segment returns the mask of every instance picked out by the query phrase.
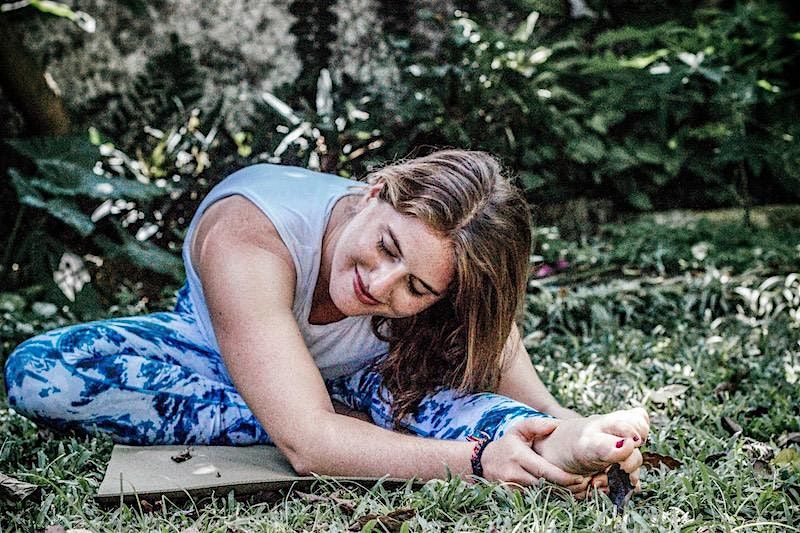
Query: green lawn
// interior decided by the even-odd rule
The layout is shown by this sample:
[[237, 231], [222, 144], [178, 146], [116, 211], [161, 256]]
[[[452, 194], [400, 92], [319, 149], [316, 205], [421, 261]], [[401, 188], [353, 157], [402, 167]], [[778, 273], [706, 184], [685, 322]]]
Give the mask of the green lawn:
[[[53, 435], [9, 410], [0, 397], [0, 472], [41, 486], [41, 499], [19, 503], [0, 502], [1, 531], [31, 531], [52, 525], [93, 530], [221, 531], [372, 530], [478, 531], [581, 530], [800, 531], [800, 279], [791, 274], [800, 269], [800, 209], [757, 212], [755, 230], [740, 225], [737, 214], [676, 214], [642, 218], [602, 228], [598, 236], [575, 242], [561, 240], [555, 231], [539, 228], [537, 254], [552, 262], [561, 257], [570, 262], [569, 269], [532, 282], [525, 321], [525, 341], [541, 375], [562, 402], [586, 414], [644, 403], [652, 417], [651, 438], [645, 450], [681, 461], [673, 470], [662, 464], [648, 469], [642, 479], [643, 493], [634, 496], [622, 515], [615, 515], [613, 504], [603, 495], [578, 503], [554, 485], [518, 491], [486, 484], [470, 485], [457, 480], [434, 481], [418, 487], [357, 489], [321, 479], [311, 493], [275, 493], [238, 501], [229, 493], [195, 502], [134, 505], [100, 509], [92, 500], [111, 450], [109, 439]], [[0, 360], [25, 336], [72, 320], [30, 301], [26, 295], [0, 295]], [[368, 515], [388, 515], [400, 520], [370, 521]], [[128, 300], [115, 313], [134, 312]]]

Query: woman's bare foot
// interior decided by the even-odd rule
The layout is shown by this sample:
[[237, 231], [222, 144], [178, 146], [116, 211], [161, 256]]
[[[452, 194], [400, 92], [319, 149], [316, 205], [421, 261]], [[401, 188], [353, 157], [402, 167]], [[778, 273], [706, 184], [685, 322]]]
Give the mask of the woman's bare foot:
[[603, 415], [595, 415], [584, 418], [561, 420], [557, 428], [543, 439], [534, 442], [533, 449], [546, 460], [566, 471], [577, 474], [592, 474], [603, 471], [611, 464], [622, 463], [625, 470], [638, 468], [642, 458], [637, 449], [647, 437], [649, 432], [649, 417], [643, 408], [617, 411]]

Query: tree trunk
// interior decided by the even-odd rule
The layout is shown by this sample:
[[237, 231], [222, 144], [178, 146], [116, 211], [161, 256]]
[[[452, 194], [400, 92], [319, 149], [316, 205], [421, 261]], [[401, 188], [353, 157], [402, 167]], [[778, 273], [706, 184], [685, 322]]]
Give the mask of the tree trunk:
[[44, 71], [37, 58], [33, 57], [28, 50], [24, 48], [21, 35], [13, 26], [7, 15], [0, 15], [0, 86], [6, 96], [26, 120], [26, 133], [34, 135], [55, 135], [68, 133], [70, 129], [70, 120], [66, 113], [61, 99], [48, 85], [45, 79]]

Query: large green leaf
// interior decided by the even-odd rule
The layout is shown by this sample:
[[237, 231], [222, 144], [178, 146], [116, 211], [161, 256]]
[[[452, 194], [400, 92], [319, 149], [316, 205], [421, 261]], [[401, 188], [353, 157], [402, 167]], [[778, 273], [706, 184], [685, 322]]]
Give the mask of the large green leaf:
[[95, 240], [101, 246], [108, 257], [125, 260], [144, 269], [169, 276], [178, 281], [182, 281], [184, 274], [183, 262], [180, 257], [148, 241], [139, 241], [123, 229], [117, 228], [122, 243], [117, 243], [104, 236], [98, 235]]
[[43, 179], [36, 179], [31, 183], [38, 188], [51, 194], [62, 196], [85, 196], [102, 199], [113, 198], [148, 200], [166, 194], [167, 191], [152, 184], [144, 184], [130, 179], [100, 176], [96, 174], [89, 168], [61, 159], [40, 159], [35, 162]]
[[90, 217], [84, 213], [76, 203], [65, 198], [57, 198], [45, 201], [44, 209], [51, 215], [67, 224], [76, 230], [81, 236], [85, 237], [92, 233], [95, 227]]
[[5, 140], [13, 149], [35, 162], [44, 159], [54, 159], [71, 162], [77, 165], [91, 169], [100, 157], [99, 149], [90, 142], [87, 135], [71, 135], [72, 136], [37, 137], [10, 139]]
[[92, 233], [95, 227], [90, 217], [84, 213], [76, 203], [66, 198], [45, 199], [16, 169], [10, 168], [9, 172], [12, 184], [17, 193], [19, 202], [24, 205], [43, 210], [52, 216], [60, 220], [76, 230], [80, 235], [85, 237]]

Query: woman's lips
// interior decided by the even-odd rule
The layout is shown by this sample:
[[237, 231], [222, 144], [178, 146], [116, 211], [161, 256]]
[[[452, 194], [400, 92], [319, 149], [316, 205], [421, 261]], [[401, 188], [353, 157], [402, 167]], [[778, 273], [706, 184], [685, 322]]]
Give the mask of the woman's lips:
[[381, 303], [369, 295], [367, 291], [364, 287], [357, 269], [358, 268], [354, 269], [355, 273], [353, 281], [354, 292], [358, 300], [363, 303], [367, 305], [377, 305]]

